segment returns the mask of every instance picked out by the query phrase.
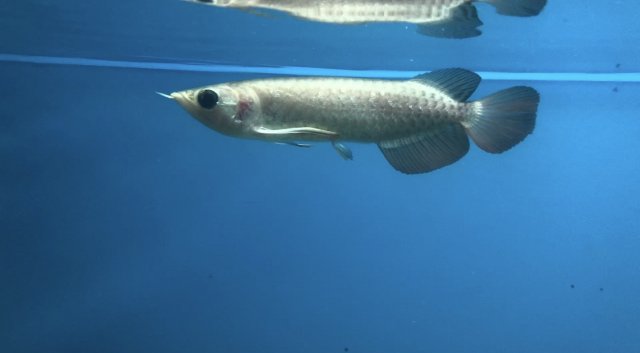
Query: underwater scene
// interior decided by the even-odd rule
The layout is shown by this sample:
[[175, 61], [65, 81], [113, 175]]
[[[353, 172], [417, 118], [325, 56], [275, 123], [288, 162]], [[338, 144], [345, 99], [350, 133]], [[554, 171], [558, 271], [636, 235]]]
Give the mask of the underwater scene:
[[27, 0], [0, 2], [0, 352], [414, 353], [475, 353], [479, 352], [566, 353], [640, 352], [640, 24], [634, 1], [520, 0], [156, 0], [122, 1]]

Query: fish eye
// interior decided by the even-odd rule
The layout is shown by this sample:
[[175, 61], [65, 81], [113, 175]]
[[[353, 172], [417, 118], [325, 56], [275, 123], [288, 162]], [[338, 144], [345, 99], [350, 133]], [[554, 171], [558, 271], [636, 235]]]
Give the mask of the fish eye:
[[200, 91], [197, 95], [197, 101], [200, 106], [205, 109], [211, 109], [215, 107], [217, 103], [219, 98], [217, 93], [215, 91], [208, 89], [207, 89]]

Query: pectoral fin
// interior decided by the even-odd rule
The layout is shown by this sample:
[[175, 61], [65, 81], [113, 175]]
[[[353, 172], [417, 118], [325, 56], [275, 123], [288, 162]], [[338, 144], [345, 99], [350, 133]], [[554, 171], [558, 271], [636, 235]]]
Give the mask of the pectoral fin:
[[311, 147], [311, 145], [309, 144], [300, 143], [296, 142], [276, 142], [276, 144], [287, 145], [288, 145], [296, 147], [307, 148]]
[[469, 148], [469, 141], [464, 129], [459, 123], [445, 125], [430, 131], [393, 140], [383, 141], [377, 144], [389, 163], [398, 171], [408, 174], [413, 174], [429, 172], [453, 163], [466, 154]]
[[332, 145], [338, 154], [345, 160], [353, 160], [353, 154], [349, 147], [348, 147], [342, 143], [334, 141], [333, 140]]
[[253, 130], [258, 134], [268, 139], [272, 139], [279, 140], [277, 139], [285, 140], [295, 138], [304, 139], [305, 137], [312, 138], [321, 138], [330, 139], [336, 137], [337, 133], [331, 131], [310, 127], [301, 127], [281, 129], [271, 129], [263, 127], [258, 127]]

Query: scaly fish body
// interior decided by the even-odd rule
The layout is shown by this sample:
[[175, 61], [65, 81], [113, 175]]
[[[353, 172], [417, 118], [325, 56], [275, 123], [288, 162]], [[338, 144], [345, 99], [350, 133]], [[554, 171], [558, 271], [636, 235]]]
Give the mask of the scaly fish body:
[[279, 79], [251, 81], [230, 86], [256, 98], [251, 104], [250, 113], [245, 117], [250, 130], [259, 126], [274, 130], [298, 126], [306, 126], [335, 132], [340, 139], [364, 142], [376, 142], [404, 136], [416, 130], [424, 130], [438, 124], [463, 120], [468, 107], [467, 103], [459, 103], [436, 89], [416, 81], [392, 81], [337, 78], [310, 78], [306, 79]]
[[373, 0], [357, 0], [353, 1], [343, 0], [313, 1], [278, 0], [246, 0], [233, 3], [227, 6], [240, 8], [248, 7], [282, 11], [298, 17], [321, 22], [342, 23], [391, 22], [427, 23], [440, 20], [447, 17], [450, 10], [470, 1], [466, 0], [399, 0], [395, 1]]
[[279, 11], [304, 19], [321, 22], [339, 23], [401, 22], [418, 24], [418, 32], [422, 34], [439, 37], [462, 38], [477, 36], [481, 32], [476, 28], [483, 24], [478, 17], [474, 2], [482, 2], [489, 3], [496, 7], [500, 14], [515, 16], [533, 16], [539, 14], [546, 4], [546, 0], [392, 0], [325, 0], [321, 1], [307, 0], [190, 0], [190, 1], [209, 4], [213, 6], [235, 8], [248, 10], [259, 9]]
[[472, 72], [460, 69], [446, 69], [419, 76], [411, 80], [401, 81], [336, 78], [287, 78], [254, 80], [215, 85], [171, 94], [187, 111], [210, 128], [231, 136], [278, 142], [311, 141], [331, 141], [340, 154], [345, 156], [346, 147], [338, 142], [353, 141], [378, 144], [391, 164], [397, 169], [406, 173], [426, 172], [454, 162], [465, 154], [469, 147], [467, 134], [471, 136], [480, 147], [490, 152], [501, 152], [518, 143], [533, 130], [538, 100], [537, 91], [527, 87], [515, 87], [475, 102], [466, 101], [480, 83], [480, 78]]

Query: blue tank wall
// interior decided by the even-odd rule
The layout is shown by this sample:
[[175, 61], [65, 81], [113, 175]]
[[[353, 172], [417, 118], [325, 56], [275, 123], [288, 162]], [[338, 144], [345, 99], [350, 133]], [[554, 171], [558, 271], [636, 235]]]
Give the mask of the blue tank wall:
[[[541, 100], [536, 129], [524, 142], [504, 154], [490, 155], [474, 146], [460, 162], [426, 175], [407, 176], [392, 170], [375, 146], [351, 144], [356, 160], [343, 162], [326, 143], [306, 149], [224, 137], [202, 126], [174, 103], [155, 94], [209, 83], [254, 78], [259, 74], [178, 72], [0, 62], [0, 352], [152, 352], [303, 353], [480, 352], [563, 353], [640, 352], [640, 206], [639, 83], [483, 80], [473, 99], [510, 86], [525, 84], [539, 89]], [[403, 25], [337, 26], [195, 6], [178, 0], [130, 1], [26, 1], [0, 1], [0, 54], [11, 54], [127, 60], [371, 69], [420, 70], [457, 66], [486, 71], [565, 72], [639, 72], [640, 34], [635, 1], [550, 1], [542, 15], [529, 19], [496, 16], [488, 5], [479, 5], [484, 35], [475, 39], [455, 41], [421, 37]]]
[[148, 60], [203, 61], [257, 66], [266, 65], [373, 69], [418, 70], [457, 66], [478, 70], [507, 71], [586, 72], [640, 71], [640, 45], [640, 22], [636, 19], [637, 3], [630, 1], [550, 1], [541, 15], [530, 18], [498, 16], [490, 5], [478, 3], [479, 15], [484, 24], [482, 37], [464, 40], [437, 39], [416, 35], [413, 25], [397, 24], [378, 24], [343, 26], [302, 21], [283, 15], [258, 16], [237, 10], [216, 8], [174, 0], [145, 0], [114, 3], [110, 1], [59, 1], [30, 0], [18, 2], [5, 1], [0, 6], [0, 23], [3, 29], [0, 33], [1, 52], [19, 54]]

